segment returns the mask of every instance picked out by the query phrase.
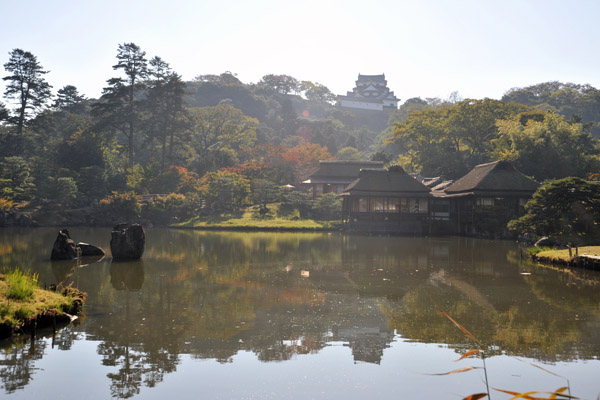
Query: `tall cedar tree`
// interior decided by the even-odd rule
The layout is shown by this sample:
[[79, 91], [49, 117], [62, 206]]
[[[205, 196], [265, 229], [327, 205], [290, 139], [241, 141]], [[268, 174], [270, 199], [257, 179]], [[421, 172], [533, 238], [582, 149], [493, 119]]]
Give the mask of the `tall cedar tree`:
[[95, 112], [100, 118], [102, 124], [118, 130], [127, 138], [128, 156], [129, 166], [132, 167], [134, 163], [134, 141], [137, 124], [141, 117], [142, 108], [141, 103], [136, 97], [136, 93], [145, 88], [145, 79], [148, 73], [147, 61], [145, 57], [146, 53], [133, 43], [119, 44], [117, 57], [118, 63], [112, 67], [115, 71], [122, 69], [127, 78], [112, 78], [107, 81], [108, 85], [103, 91], [102, 101], [95, 106]]
[[[178, 73], [173, 72], [169, 65], [159, 57], [155, 57], [150, 60], [148, 87], [148, 93], [146, 103], [148, 112], [147, 127], [146, 131], [152, 140], [158, 141], [161, 150], [161, 171], [165, 172], [166, 166], [166, 161], [168, 158], [169, 163], [173, 163], [173, 151], [176, 132], [181, 131], [178, 126], [180, 119], [179, 117], [184, 114], [184, 104], [185, 84]], [[167, 152], [167, 141], [168, 143], [168, 155]]]
[[2, 79], [8, 82], [4, 94], [5, 98], [17, 100], [18, 106], [14, 120], [17, 134], [21, 134], [27, 119], [31, 112], [39, 111], [51, 96], [51, 87], [42, 76], [49, 72], [45, 71], [32, 53], [19, 49], [15, 49], [9, 52], [10, 57], [8, 62], [4, 64], [4, 68], [11, 74]]

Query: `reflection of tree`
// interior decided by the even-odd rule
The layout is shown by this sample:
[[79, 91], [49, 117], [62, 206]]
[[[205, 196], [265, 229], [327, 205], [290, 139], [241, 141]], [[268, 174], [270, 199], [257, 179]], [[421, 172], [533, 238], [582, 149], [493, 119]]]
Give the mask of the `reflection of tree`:
[[144, 265], [142, 260], [135, 260], [137, 261], [121, 262], [112, 261], [110, 269], [111, 283], [116, 290], [127, 290], [136, 291], [142, 288], [144, 280]]
[[46, 342], [42, 340], [38, 341], [32, 340], [28, 343], [19, 341], [12, 345], [9, 343], [2, 344], [10, 346], [3, 350], [0, 357], [0, 377], [3, 387], [7, 393], [11, 393], [23, 388], [33, 379], [33, 375], [35, 370], [35, 361], [41, 359], [44, 354], [46, 346]]
[[[485, 344], [511, 355], [527, 356], [550, 361], [592, 357], [600, 351], [600, 344], [591, 340], [582, 341], [582, 334], [589, 331], [584, 316], [598, 320], [597, 312], [594, 308], [598, 301], [598, 294], [591, 291], [579, 298], [570, 288], [563, 285], [557, 276], [548, 277], [545, 273], [522, 277], [518, 275], [507, 277], [498, 281], [485, 278], [489, 271], [482, 277], [472, 274], [463, 277], [459, 273], [438, 271], [429, 279], [408, 292], [400, 302], [389, 302], [382, 306], [382, 311], [388, 316], [390, 325], [406, 338], [424, 342], [445, 343], [456, 346], [469, 345], [469, 340], [451, 322], [446, 320], [437, 310], [436, 305], [441, 306], [480, 340]], [[533, 286], [548, 285], [543, 301], [526, 288], [525, 281]], [[579, 310], [582, 321], [575, 319], [572, 310]], [[595, 334], [589, 332], [590, 338]], [[553, 303], [560, 304], [557, 308]]]
[[[513, 243], [480, 241], [463, 238], [394, 238], [286, 233], [224, 233], [149, 229], [147, 233], [147, 249], [142, 263], [100, 263], [68, 272], [81, 289], [87, 292], [86, 316], [81, 325], [61, 331], [55, 342], [61, 348], [69, 348], [78, 335], [101, 342], [97, 350], [106, 366], [110, 366], [111, 391], [114, 397], [134, 397], [143, 386], [152, 387], [178, 368], [180, 354], [190, 354], [192, 358], [230, 362], [238, 351], [252, 351], [260, 361], [282, 362], [298, 356], [317, 353], [333, 341], [342, 342], [351, 349], [355, 361], [378, 363], [395, 336], [394, 330], [407, 339], [427, 343], [448, 343], [454, 347], [465, 347], [469, 340], [435, 308], [440, 305], [484, 342], [508, 353], [548, 360], [592, 357], [600, 349], [598, 305], [600, 296], [595, 286], [573, 285], [573, 280], [552, 270], [542, 272], [521, 260]], [[519, 274], [524, 268], [533, 275], [525, 276]], [[13, 357], [11, 363], [24, 363]]]

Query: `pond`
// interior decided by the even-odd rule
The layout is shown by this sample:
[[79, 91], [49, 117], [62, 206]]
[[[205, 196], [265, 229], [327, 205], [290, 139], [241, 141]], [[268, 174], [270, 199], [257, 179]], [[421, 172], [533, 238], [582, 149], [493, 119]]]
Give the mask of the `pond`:
[[[110, 256], [97, 263], [50, 262], [49, 254], [58, 229], [0, 229], [0, 266], [19, 266], [39, 273], [41, 284], [72, 284], [89, 294], [81, 319], [55, 333], [40, 330], [34, 340], [0, 341], [0, 391], [2, 398], [18, 399], [78, 397], [88, 399], [124, 398], [163, 399], [167, 397], [225, 399], [401, 399], [461, 398], [486, 391], [486, 373], [493, 399], [507, 399], [512, 396], [495, 390], [524, 391], [552, 391], [568, 385], [573, 396], [595, 400], [600, 392], [600, 277], [597, 273], [536, 266], [527, 260], [516, 243], [453, 237], [429, 238], [356, 236], [333, 233], [269, 233], [213, 232], [148, 228], [145, 255], [140, 262], [111, 262]], [[110, 229], [72, 229], [71, 237], [109, 249]], [[485, 348], [485, 363], [478, 355], [457, 361], [468, 349]], [[480, 342], [480, 347], [439, 310], [444, 310]], [[437, 375], [469, 367], [475, 368], [466, 372]]]

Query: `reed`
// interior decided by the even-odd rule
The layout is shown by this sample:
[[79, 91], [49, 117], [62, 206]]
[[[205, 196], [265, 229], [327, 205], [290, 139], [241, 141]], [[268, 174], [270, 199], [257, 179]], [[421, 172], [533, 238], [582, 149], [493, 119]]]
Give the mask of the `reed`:
[[[454, 319], [444, 310], [437, 305], [438, 310], [459, 329], [477, 345], [475, 349], [471, 349], [463, 353], [457, 361], [477, 355], [481, 357], [482, 363], [482, 367], [469, 366], [445, 373], [435, 375], [447, 375], [466, 372], [476, 369], [483, 369], [485, 378], [486, 392], [483, 392], [469, 395], [463, 398], [463, 400], [477, 400], [485, 398], [491, 399], [487, 370], [485, 359], [486, 347], [470, 332], [467, 329]], [[577, 397], [571, 396], [569, 380], [566, 378], [549, 371], [542, 367], [535, 364], [527, 363], [532, 366], [552, 375], [565, 379], [568, 386], [558, 388], [554, 391], [530, 391], [521, 393], [504, 389], [492, 388], [496, 391], [511, 395], [510, 400], [515, 399], [537, 400], [566, 399], [578, 399]], [[519, 361], [523, 362], [525, 361], [515, 358]]]

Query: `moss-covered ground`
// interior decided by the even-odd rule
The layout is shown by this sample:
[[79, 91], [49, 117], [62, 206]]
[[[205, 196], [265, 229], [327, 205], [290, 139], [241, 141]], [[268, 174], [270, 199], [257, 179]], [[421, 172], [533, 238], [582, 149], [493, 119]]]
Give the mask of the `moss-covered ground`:
[[173, 227], [184, 228], [212, 229], [268, 230], [332, 230], [341, 228], [340, 221], [321, 221], [300, 218], [299, 214], [295, 212], [285, 215], [280, 214], [278, 204], [269, 204], [267, 213], [261, 213], [260, 208], [256, 206], [246, 208], [236, 213], [225, 213], [206, 216], [195, 217], [187, 221], [178, 224], [174, 224]]
[[[559, 250], [554, 249], [550, 250], [539, 251], [536, 255], [536, 259], [552, 262], [557, 262], [566, 263], [571, 260], [568, 249], [561, 249]], [[587, 246], [583, 247], [578, 247], [578, 255], [586, 255], [591, 256], [600, 257], [600, 246]], [[571, 250], [573, 257], [575, 254], [575, 248], [572, 248]]]
[[15, 331], [25, 331], [33, 324], [37, 325], [52, 318], [59, 318], [64, 317], [66, 312], [73, 313], [79, 312], [86, 295], [73, 288], [65, 288], [60, 292], [39, 288], [37, 282], [37, 276], [16, 269], [0, 275], [0, 339], [9, 336]]

